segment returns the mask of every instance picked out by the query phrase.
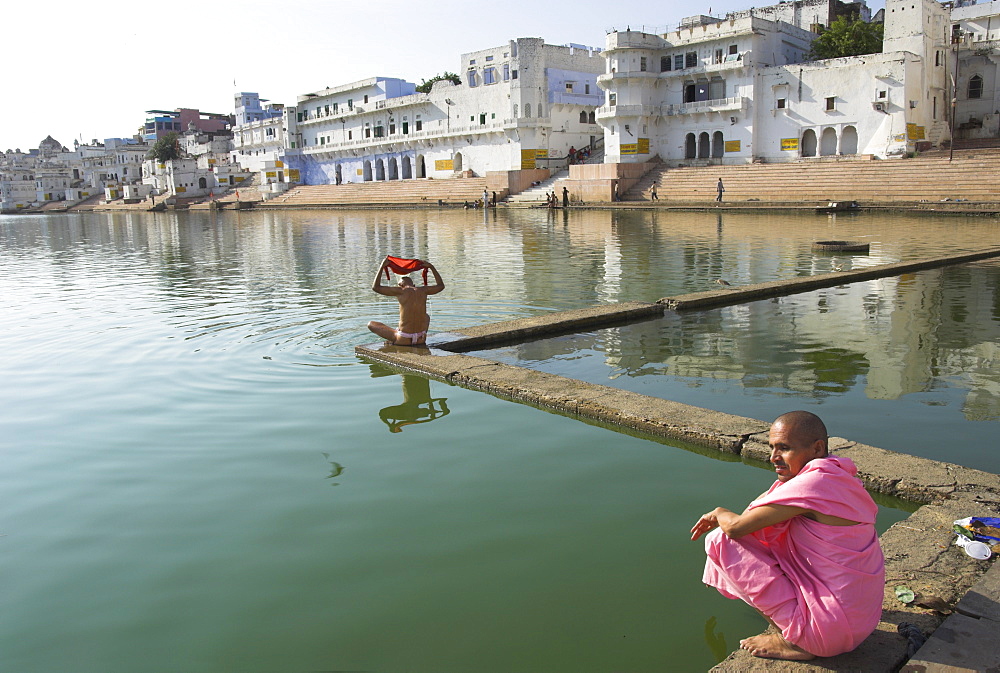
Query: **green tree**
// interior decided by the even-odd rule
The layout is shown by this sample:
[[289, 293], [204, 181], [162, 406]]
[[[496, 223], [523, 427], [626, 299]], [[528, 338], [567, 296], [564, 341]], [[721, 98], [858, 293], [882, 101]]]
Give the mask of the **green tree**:
[[828, 28], [821, 33], [813, 43], [809, 56], [812, 59], [824, 59], [878, 53], [882, 52], [883, 28], [883, 23], [867, 23], [858, 18], [850, 20], [842, 16], [836, 19]]
[[152, 148], [146, 156], [162, 162], [167, 160], [180, 158], [180, 151], [177, 143], [178, 135], [175, 131], [166, 134], [155, 142]]
[[429, 93], [435, 82], [443, 80], [451, 81], [453, 84], [457, 85], [462, 82], [458, 74], [446, 71], [442, 74], [434, 76], [428, 80], [422, 79], [421, 84], [416, 87], [416, 91], [422, 93]]

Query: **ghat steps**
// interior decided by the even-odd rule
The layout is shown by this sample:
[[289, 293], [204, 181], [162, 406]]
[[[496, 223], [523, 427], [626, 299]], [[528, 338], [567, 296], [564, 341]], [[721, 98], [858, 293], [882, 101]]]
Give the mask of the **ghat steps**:
[[437, 205], [439, 201], [451, 205], [460, 205], [466, 202], [471, 203], [482, 199], [482, 194], [486, 186], [486, 178], [456, 178], [439, 180], [429, 179], [418, 179], [355, 183], [348, 183], [340, 185], [310, 185], [295, 187], [283, 195], [260, 204], [259, 208], [304, 208], [337, 205], [347, 206], [410, 205]]
[[895, 204], [952, 201], [1000, 203], [1000, 183], [995, 179], [1000, 173], [1000, 149], [981, 148], [955, 151], [951, 162], [947, 151], [930, 152], [914, 158], [885, 160], [844, 159], [830, 160], [807, 160], [791, 163], [654, 169], [623, 196], [625, 201], [650, 201], [649, 188], [655, 181], [660, 202], [701, 203], [715, 201], [717, 180], [722, 177], [725, 189], [724, 202], [745, 202], [757, 200], [772, 203], [793, 203], [856, 200], [864, 204]]

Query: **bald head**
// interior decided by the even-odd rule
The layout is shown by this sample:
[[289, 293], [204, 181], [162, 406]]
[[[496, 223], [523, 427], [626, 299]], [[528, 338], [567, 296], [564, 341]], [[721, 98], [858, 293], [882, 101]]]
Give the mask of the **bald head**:
[[828, 435], [826, 427], [822, 420], [813, 413], [801, 410], [784, 413], [773, 422], [772, 427], [779, 426], [783, 428], [788, 435], [794, 437], [803, 444], [812, 444], [817, 441], [823, 442], [823, 455], [827, 455], [827, 443]]

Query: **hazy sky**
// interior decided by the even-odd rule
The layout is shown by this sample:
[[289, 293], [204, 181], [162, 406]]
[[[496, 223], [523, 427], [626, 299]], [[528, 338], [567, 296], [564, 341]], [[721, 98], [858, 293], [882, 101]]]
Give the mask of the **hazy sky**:
[[[460, 72], [459, 54], [500, 45], [516, 37], [540, 37], [550, 44], [576, 43], [603, 48], [606, 33], [613, 28], [653, 29], [676, 25], [681, 18], [702, 13], [715, 15], [770, 3], [757, 0], [710, 0], [706, 3], [668, 2], [658, 4], [640, 0], [553, 2], [510, 0], [494, 4], [437, 0], [421, 3], [400, 0], [362, 1], [304, 0], [292, 3], [255, 0], [232, 4], [179, 0], [161, 5], [121, 0], [98, 2], [7, 2], [4, 8], [4, 57], [0, 111], [0, 149], [34, 149], [48, 134], [72, 149], [72, 141], [134, 136], [150, 109], [197, 108], [208, 112], [232, 113], [234, 92], [251, 90], [272, 101], [295, 105], [297, 95], [373, 76], [399, 77], [416, 83], [444, 71]], [[885, 3], [869, 2], [874, 11]]]

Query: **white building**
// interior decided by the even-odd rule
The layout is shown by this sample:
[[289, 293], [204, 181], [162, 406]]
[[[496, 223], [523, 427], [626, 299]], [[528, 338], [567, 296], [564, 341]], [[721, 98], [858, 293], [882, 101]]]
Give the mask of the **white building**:
[[507, 171], [565, 164], [569, 148], [588, 145], [602, 134], [591, 114], [602, 99], [595, 79], [604, 67], [598, 50], [585, 47], [547, 45], [539, 38], [519, 38], [504, 45], [462, 55], [459, 84], [437, 81], [429, 93], [416, 93], [414, 84], [394, 78], [377, 77], [298, 96], [294, 130], [290, 130], [288, 164], [308, 184], [316, 184], [421, 178], [445, 178], [463, 174], [485, 175], [488, 171]]
[[1000, 138], [1000, 93], [997, 62], [1000, 58], [1000, 1], [979, 4], [967, 4], [957, 3], [951, 13], [953, 45], [958, 48], [957, 70], [953, 59], [950, 64], [951, 76], [957, 75], [957, 104], [955, 134], [956, 139]]
[[[948, 11], [935, 0], [886, 0], [884, 53], [817, 61], [806, 61], [815, 34], [802, 27], [820, 24], [847, 10], [836, 0], [809, 0], [731, 14], [723, 20], [700, 15], [684, 21], [678, 29], [658, 36], [631, 31], [608, 34], [605, 72], [599, 80], [607, 99], [596, 115], [605, 129], [606, 163], [640, 163], [655, 155], [671, 164], [777, 162], [823, 155], [869, 154], [881, 157], [896, 155], [948, 138], [946, 49], [948, 40]], [[867, 6], [846, 5], [867, 17]]]
[[235, 114], [236, 124], [233, 129], [231, 161], [249, 172], [260, 172], [267, 171], [275, 166], [275, 162], [284, 163], [286, 159], [286, 149], [295, 149], [300, 142], [296, 136], [296, 108], [268, 102], [253, 92], [240, 92], [235, 99]]

